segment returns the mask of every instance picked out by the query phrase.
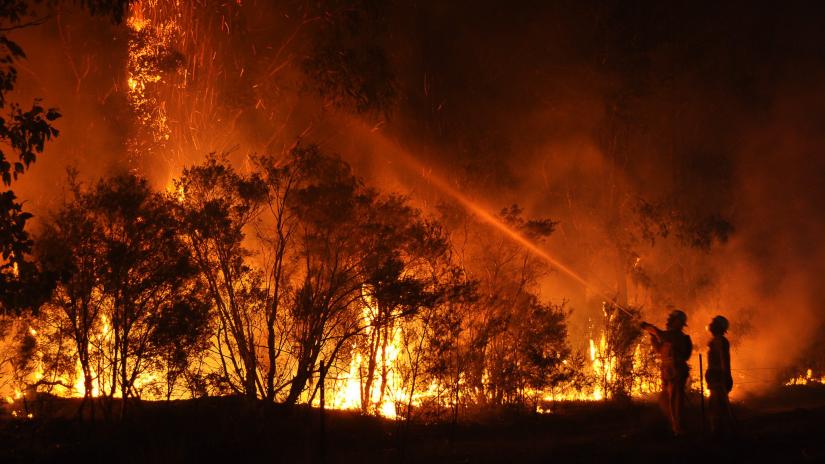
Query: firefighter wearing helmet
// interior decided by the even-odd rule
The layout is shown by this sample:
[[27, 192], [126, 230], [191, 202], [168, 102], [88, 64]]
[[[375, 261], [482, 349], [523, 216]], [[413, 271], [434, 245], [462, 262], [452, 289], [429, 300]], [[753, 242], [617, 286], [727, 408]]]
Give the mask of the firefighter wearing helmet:
[[732, 415], [728, 395], [733, 386], [730, 363], [730, 345], [725, 335], [729, 326], [729, 321], [724, 317], [720, 315], [713, 318], [707, 329], [713, 337], [708, 344], [708, 350], [707, 354], [708, 366], [704, 374], [710, 394], [709, 403], [709, 414], [711, 430], [715, 435], [724, 435], [732, 432]]
[[670, 422], [673, 434], [678, 436], [684, 432], [683, 425], [683, 414], [685, 406], [685, 390], [689, 372], [688, 361], [691, 355], [693, 347], [691, 338], [682, 331], [687, 324], [687, 316], [682, 310], [674, 310], [669, 314], [666, 325], [666, 330], [662, 330], [655, 326], [646, 322], [642, 322], [641, 328], [650, 334], [653, 346], [660, 356], [662, 388], [660, 400]]

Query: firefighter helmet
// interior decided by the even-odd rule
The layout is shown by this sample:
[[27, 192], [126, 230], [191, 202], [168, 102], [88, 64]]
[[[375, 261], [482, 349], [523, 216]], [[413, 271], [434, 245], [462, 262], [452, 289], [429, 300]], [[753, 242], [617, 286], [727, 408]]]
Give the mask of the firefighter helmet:
[[682, 311], [677, 309], [670, 312], [667, 321], [667, 327], [670, 329], [674, 329], [678, 330], [682, 328], [687, 325], [687, 315]]
[[717, 314], [712, 320], [708, 328], [711, 333], [716, 334], [723, 334], [728, 331], [729, 325], [729, 321], [723, 316]]

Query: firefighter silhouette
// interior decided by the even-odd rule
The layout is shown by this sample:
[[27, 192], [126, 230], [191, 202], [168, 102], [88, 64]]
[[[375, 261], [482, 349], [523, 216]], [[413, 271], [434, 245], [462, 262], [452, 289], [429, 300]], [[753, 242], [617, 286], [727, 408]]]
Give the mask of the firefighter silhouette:
[[724, 435], [732, 432], [732, 415], [728, 396], [733, 386], [730, 363], [730, 345], [725, 335], [729, 326], [728, 320], [722, 316], [716, 316], [712, 320], [707, 329], [713, 336], [708, 345], [707, 359], [708, 365], [704, 375], [710, 393], [709, 404], [709, 415], [711, 432], [717, 435]]
[[693, 345], [689, 336], [683, 332], [687, 322], [687, 315], [682, 310], [674, 310], [669, 314], [666, 325], [666, 330], [662, 330], [653, 325], [643, 321], [640, 328], [650, 333], [654, 349], [658, 352], [661, 362], [661, 372], [662, 390], [660, 399], [664, 410], [669, 419], [673, 434], [678, 436], [684, 433], [683, 420], [683, 414], [685, 406], [685, 392], [686, 384], [689, 374], [688, 360], [692, 352]]

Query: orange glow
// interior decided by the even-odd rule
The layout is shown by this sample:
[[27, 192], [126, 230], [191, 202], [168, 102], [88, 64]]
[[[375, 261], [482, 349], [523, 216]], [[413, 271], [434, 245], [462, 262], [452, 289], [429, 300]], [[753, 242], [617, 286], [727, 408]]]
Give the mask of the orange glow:
[[813, 370], [809, 368], [804, 375], [800, 375], [796, 377], [792, 378], [785, 382], [786, 386], [800, 385], [819, 384], [825, 384], [825, 375], [818, 376], [814, 374]]

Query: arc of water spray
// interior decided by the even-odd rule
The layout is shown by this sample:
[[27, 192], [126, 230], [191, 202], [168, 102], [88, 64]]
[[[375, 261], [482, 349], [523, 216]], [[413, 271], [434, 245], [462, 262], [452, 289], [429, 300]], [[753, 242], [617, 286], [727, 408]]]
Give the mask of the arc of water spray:
[[[602, 290], [594, 285], [570, 267], [552, 256], [545, 250], [540, 247], [482, 207], [468, 197], [451, 186], [447, 181], [430, 171], [429, 175], [425, 176], [430, 183], [442, 192], [448, 195], [469, 211], [475, 214], [485, 222], [493, 226], [507, 237], [525, 248], [538, 257], [542, 259], [552, 266], [561, 271], [588, 289], [592, 290], [606, 300], [610, 299]], [[428, 169], [403, 150], [399, 150], [400, 154], [399, 160], [408, 168], [417, 172], [424, 172]], [[614, 301], [613, 305], [629, 316], [635, 316], [627, 309]]]

